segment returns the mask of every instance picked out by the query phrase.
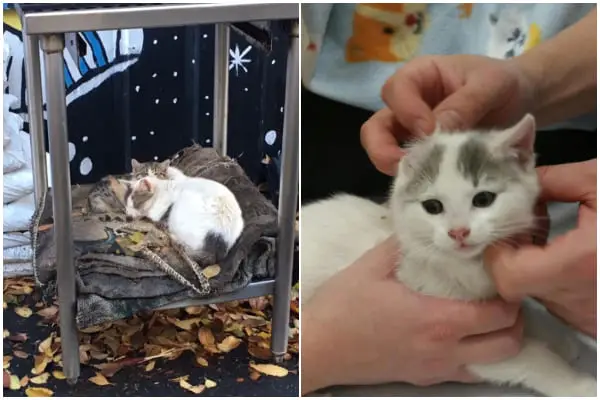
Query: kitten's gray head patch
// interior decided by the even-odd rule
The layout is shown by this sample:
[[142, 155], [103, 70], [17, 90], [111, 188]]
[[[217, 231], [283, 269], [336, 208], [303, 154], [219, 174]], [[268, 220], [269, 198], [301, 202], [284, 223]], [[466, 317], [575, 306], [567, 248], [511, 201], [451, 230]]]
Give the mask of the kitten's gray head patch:
[[414, 194], [420, 191], [424, 183], [433, 183], [439, 174], [440, 166], [445, 148], [442, 144], [436, 144], [425, 154], [421, 156], [424, 158], [415, 164], [410, 166], [414, 168], [413, 174], [406, 186], [407, 193]]
[[507, 178], [511, 179], [515, 178], [515, 171], [506, 163], [494, 157], [482, 141], [476, 138], [473, 138], [463, 143], [458, 152], [457, 161], [457, 167], [460, 173], [467, 179], [473, 182], [474, 187], [478, 185], [483, 176], [495, 179]]

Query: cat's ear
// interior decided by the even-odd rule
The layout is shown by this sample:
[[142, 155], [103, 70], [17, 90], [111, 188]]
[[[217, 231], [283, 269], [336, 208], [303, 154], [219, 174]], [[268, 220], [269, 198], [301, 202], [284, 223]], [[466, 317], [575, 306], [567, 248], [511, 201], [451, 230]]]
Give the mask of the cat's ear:
[[160, 168], [162, 168], [166, 169], [170, 166], [171, 160], [167, 158], [166, 160], [162, 161], [159, 165]]
[[140, 168], [142, 165], [142, 163], [138, 162], [136, 159], [132, 158], [131, 161], [131, 165], [133, 170]]
[[178, 168], [169, 166], [166, 171], [168, 178], [173, 180], [178, 179], [180, 179], [186, 177], [186, 175], [180, 170]]
[[527, 114], [515, 125], [512, 127], [500, 132], [495, 139], [493, 145], [493, 154], [496, 150], [501, 154], [509, 155], [518, 159], [521, 164], [526, 165], [530, 164], [534, 159], [534, 147], [536, 132], [536, 124], [535, 119], [532, 114]]

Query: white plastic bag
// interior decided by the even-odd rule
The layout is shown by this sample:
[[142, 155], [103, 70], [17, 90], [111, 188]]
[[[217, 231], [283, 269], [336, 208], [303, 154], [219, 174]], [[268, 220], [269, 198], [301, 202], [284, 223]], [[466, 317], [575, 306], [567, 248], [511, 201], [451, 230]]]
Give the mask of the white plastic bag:
[[6, 263], [23, 262], [27, 262], [32, 260], [33, 254], [31, 245], [24, 245], [16, 247], [8, 248], [3, 249], [3, 261]]
[[31, 241], [29, 232], [11, 232], [3, 234], [3, 248], [9, 248], [21, 246], [26, 245], [30, 245]]
[[19, 153], [11, 151], [4, 151], [3, 157], [3, 174], [7, 174], [15, 171], [25, 166], [25, 161]]
[[3, 193], [3, 200], [4, 204], [11, 203], [33, 192], [34, 188], [33, 179], [33, 171], [29, 168], [24, 168], [17, 171], [6, 174], [4, 174]]
[[8, 205], [4, 205], [3, 214], [3, 232], [10, 232], [27, 231], [29, 228], [31, 219], [35, 209], [35, 201], [33, 193], [32, 193]]

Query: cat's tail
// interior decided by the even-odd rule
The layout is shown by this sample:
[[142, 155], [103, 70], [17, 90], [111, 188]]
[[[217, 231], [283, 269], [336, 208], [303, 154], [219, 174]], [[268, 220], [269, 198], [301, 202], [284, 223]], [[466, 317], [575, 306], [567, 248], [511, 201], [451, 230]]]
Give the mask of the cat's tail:
[[218, 275], [210, 280], [211, 285], [218, 291], [226, 286], [234, 280], [235, 276], [238, 272], [241, 264], [248, 256], [251, 252], [256, 242], [263, 236], [272, 237], [276, 237], [278, 229], [277, 224], [277, 219], [270, 216], [259, 216], [247, 222], [239, 238], [229, 250], [224, 250], [227, 253], [217, 258], [221, 271]]

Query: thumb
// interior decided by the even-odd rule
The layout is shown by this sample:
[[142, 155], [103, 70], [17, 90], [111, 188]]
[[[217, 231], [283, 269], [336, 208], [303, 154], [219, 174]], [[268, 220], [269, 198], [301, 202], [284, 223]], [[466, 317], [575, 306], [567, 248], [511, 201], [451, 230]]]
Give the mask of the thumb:
[[477, 125], [484, 116], [491, 111], [494, 105], [497, 101], [493, 88], [483, 84], [478, 80], [471, 80], [448, 97], [437, 106], [434, 110], [434, 116], [443, 129], [450, 130], [466, 129]]
[[562, 277], [562, 270], [569, 266], [575, 265], [580, 262], [585, 251], [581, 251], [582, 241], [576, 231], [571, 231], [566, 234], [555, 239], [544, 247], [528, 245], [516, 249], [511, 247], [495, 245], [487, 249], [484, 254], [484, 264], [490, 270], [498, 291], [503, 298], [508, 301], [517, 301], [526, 296], [539, 295], [554, 281]]
[[365, 273], [371, 276], [375, 274], [379, 276], [387, 276], [395, 270], [400, 256], [398, 241], [393, 235], [382, 242], [371, 248], [353, 263], [353, 267], [361, 269], [363, 273]]

